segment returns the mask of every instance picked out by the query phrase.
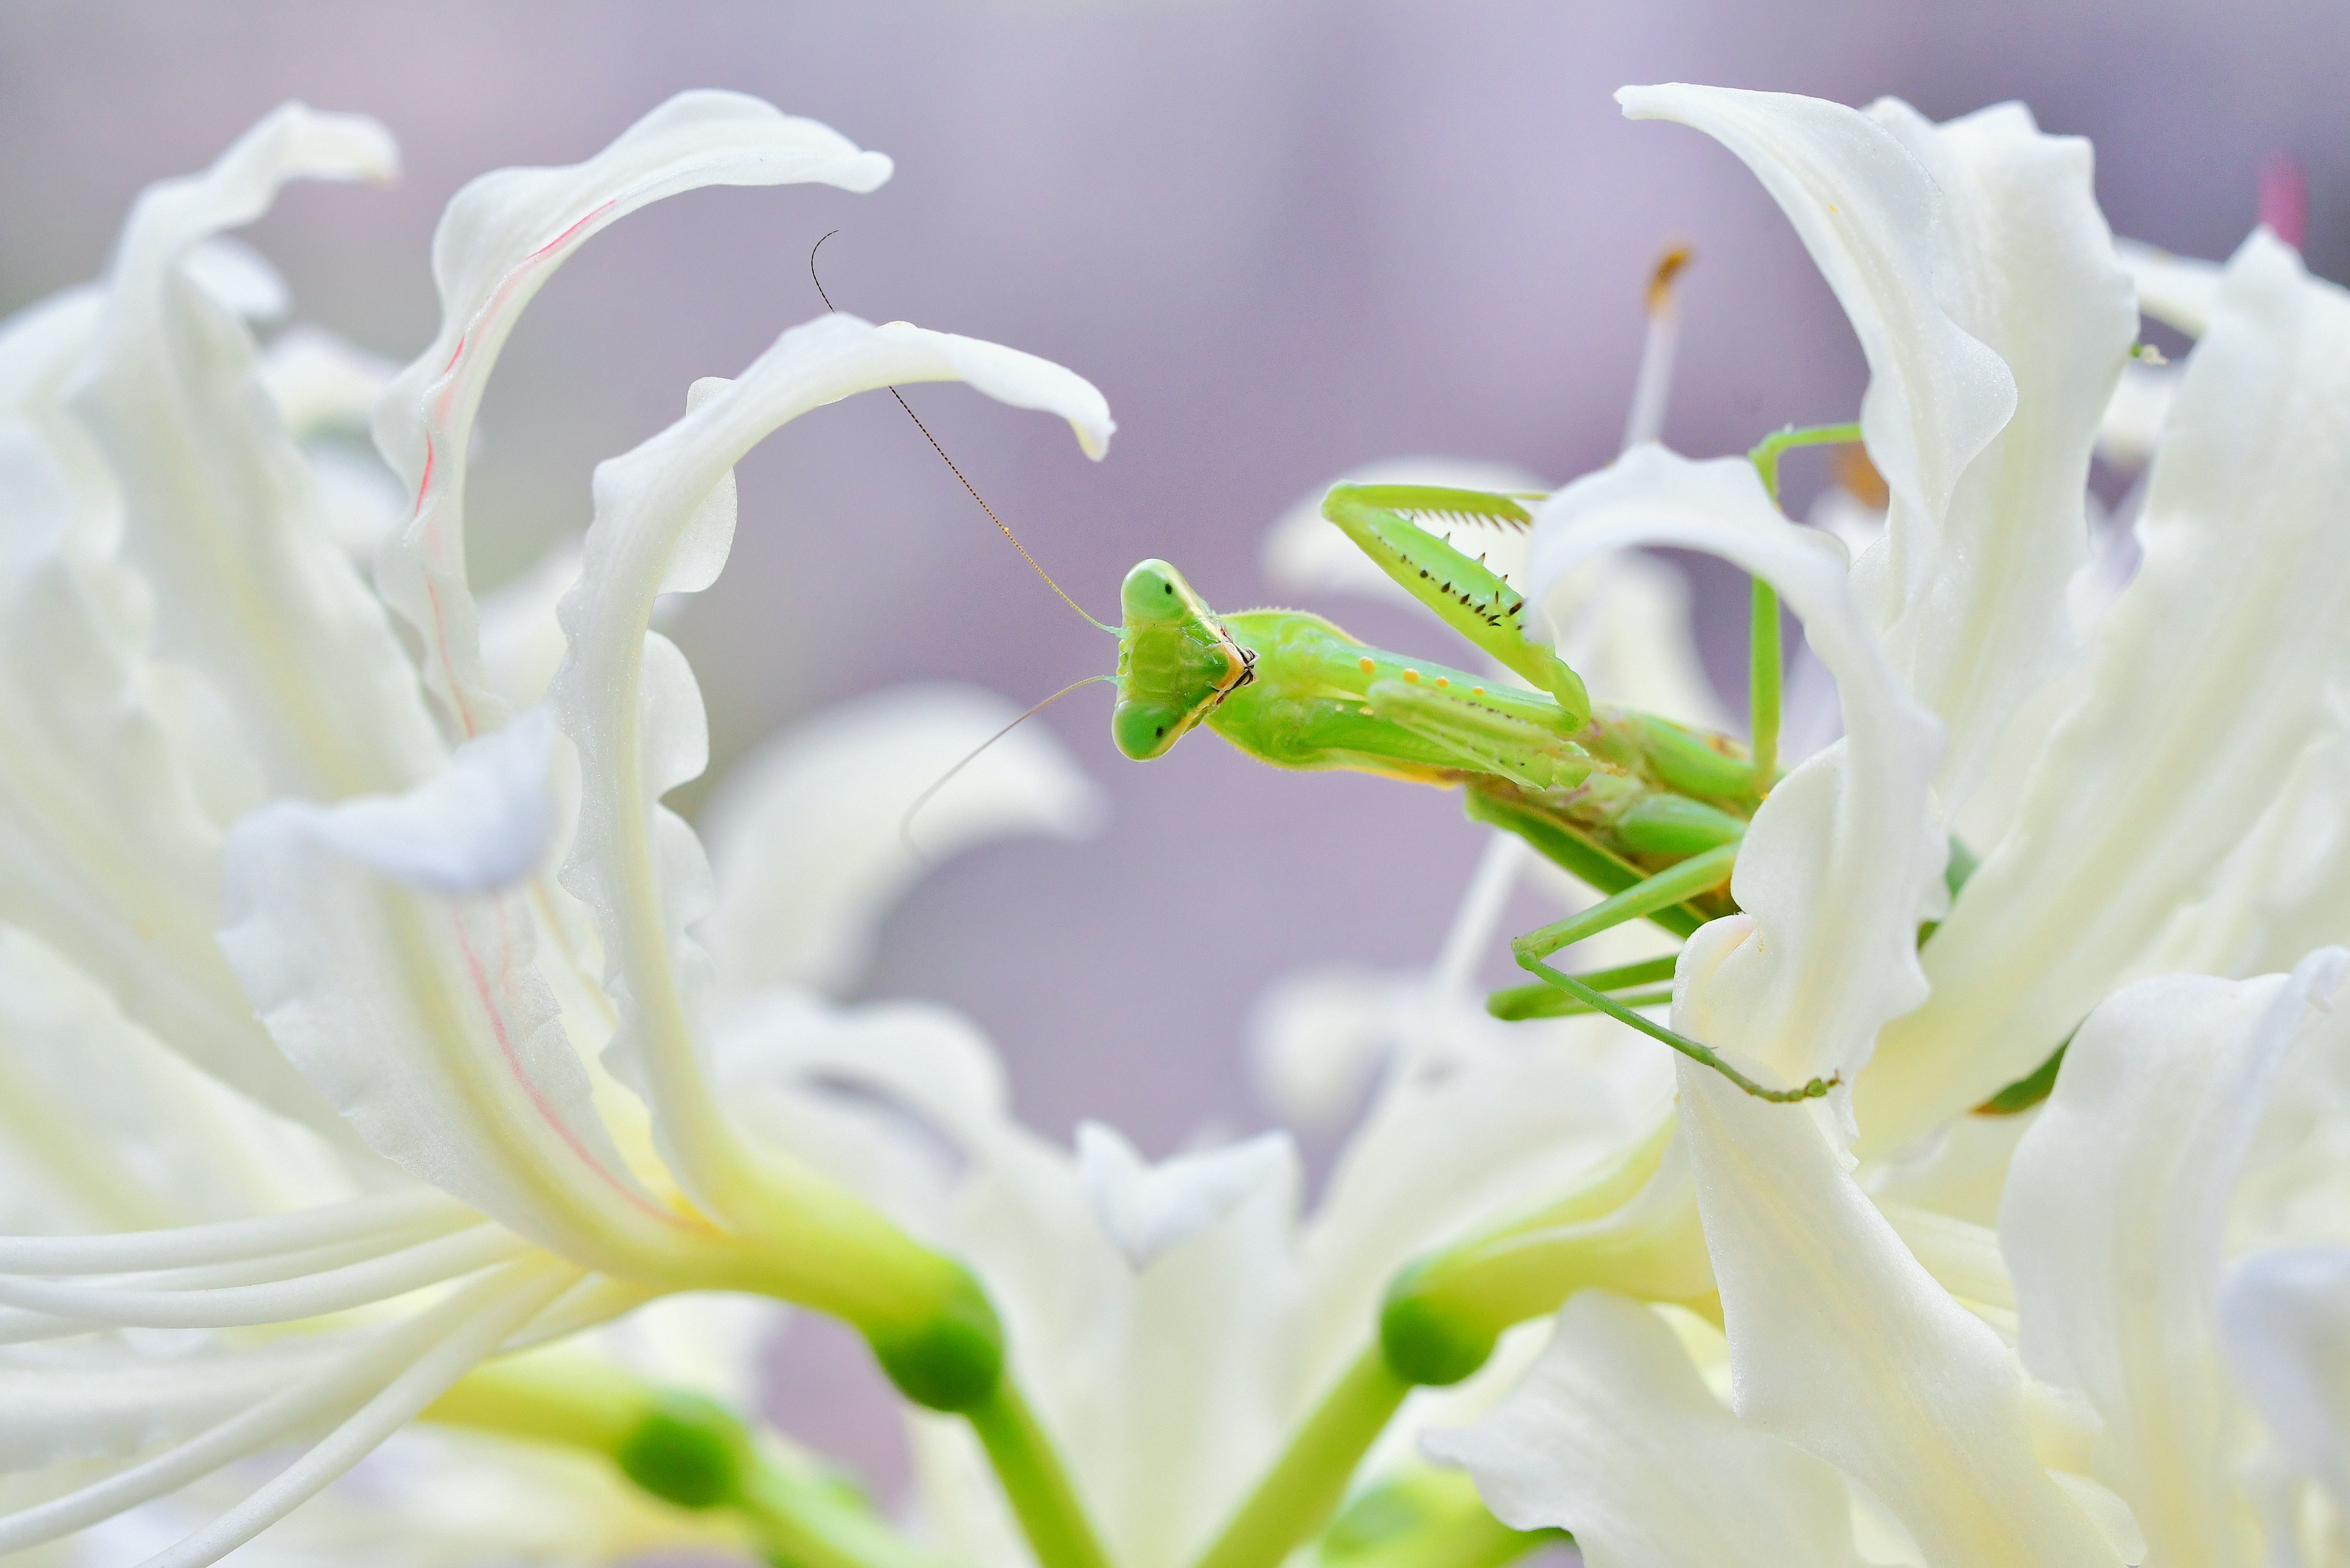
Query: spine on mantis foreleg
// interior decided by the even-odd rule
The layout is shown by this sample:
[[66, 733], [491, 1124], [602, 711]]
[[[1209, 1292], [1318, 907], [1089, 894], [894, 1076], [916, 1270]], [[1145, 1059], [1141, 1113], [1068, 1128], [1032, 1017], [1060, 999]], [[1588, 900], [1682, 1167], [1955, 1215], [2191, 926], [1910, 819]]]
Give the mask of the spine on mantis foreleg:
[[1480, 649], [1557, 700], [1571, 728], [1579, 727], [1590, 714], [1589, 697], [1580, 678], [1552, 649], [1527, 636], [1524, 598], [1500, 576], [1407, 519], [1397, 508], [1455, 515], [1507, 526], [1524, 527], [1530, 516], [1511, 498], [1434, 487], [1339, 485], [1326, 494], [1322, 510], [1376, 565]]

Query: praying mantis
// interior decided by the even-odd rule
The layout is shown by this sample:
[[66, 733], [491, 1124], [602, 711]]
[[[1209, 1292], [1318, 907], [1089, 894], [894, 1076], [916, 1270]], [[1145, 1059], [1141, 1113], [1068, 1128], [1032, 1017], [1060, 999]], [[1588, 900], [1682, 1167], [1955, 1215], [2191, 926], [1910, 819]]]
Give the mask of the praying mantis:
[[[1536, 982], [1496, 993], [1488, 1006], [1504, 1019], [1603, 1012], [1720, 1073], [1751, 1095], [1782, 1103], [1821, 1097], [1838, 1083], [1833, 1076], [1778, 1089], [1753, 1081], [1711, 1048], [1635, 1011], [1667, 999], [1652, 988], [1671, 979], [1671, 957], [1575, 975], [1549, 961], [1568, 947], [1617, 925], [1644, 917], [1681, 937], [1734, 908], [1727, 886], [1747, 824], [1774, 779], [1779, 661], [1777, 597], [1755, 583], [1753, 746], [1640, 713], [1594, 706], [1578, 675], [1527, 629], [1525, 600], [1500, 576], [1420, 525], [1420, 520], [1525, 528], [1531, 497], [1421, 485], [1340, 485], [1327, 493], [1321, 512], [1394, 581], [1532, 690], [1370, 648], [1316, 614], [1272, 608], [1217, 616], [1170, 563], [1153, 558], [1134, 566], [1123, 582], [1112, 737], [1128, 758], [1150, 761], [1203, 725], [1245, 753], [1278, 767], [1350, 770], [1465, 789], [1470, 815], [1512, 832], [1607, 896], [1596, 906], [1513, 940], [1513, 954]], [[1750, 454], [1774, 490], [1778, 458], [1792, 447], [1857, 440], [1854, 426], [1778, 431]]]
[[[1122, 584], [1115, 671], [1114, 742], [1130, 760], [1155, 760], [1202, 724], [1244, 753], [1278, 767], [1351, 770], [1465, 789], [1470, 815], [1511, 832], [1606, 896], [1597, 905], [1513, 940], [1513, 957], [1537, 981], [1494, 994], [1488, 1008], [1507, 1020], [1601, 1012], [1713, 1069], [1753, 1096], [1784, 1103], [1822, 1097], [1841, 1080], [1834, 1075], [1780, 1089], [1757, 1083], [1710, 1048], [1635, 1011], [1669, 999], [1672, 957], [1572, 975], [1547, 961], [1565, 949], [1617, 925], [1643, 918], [1680, 937], [1736, 909], [1728, 886], [1747, 823], [1775, 779], [1781, 662], [1778, 598], [1767, 582], [1753, 582], [1750, 669], [1752, 746], [1638, 712], [1594, 707], [1580, 676], [1526, 628], [1524, 598], [1500, 576], [1420, 526], [1415, 518], [1526, 529], [1533, 496], [1433, 486], [1340, 484], [1326, 496], [1322, 510], [1383, 572], [1531, 690], [1373, 649], [1314, 614], [1270, 608], [1217, 616], [1169, 562], [1150, 557], [1132, 567]], [[1778, 431], [1748, 454], [1775, 497], [1779, 459], [1792, 448], [1859, 441], [1857, 425]], [[1048, 587], [1085, 620], [1097, 622], [1037, 564], [893, 386], [890, 392], [972, 497]], [[1669, 251], [1651, 287], [1651, 312], [1687, 256]], [[963, 766], [961, 762], [916, 799], [915, 811]], [[811, 279], [830, 311], [815, 260], [828, 233], [810, 254]], [[1030, 709], [1028, 714], [1097, 677], [1088, 677]]]

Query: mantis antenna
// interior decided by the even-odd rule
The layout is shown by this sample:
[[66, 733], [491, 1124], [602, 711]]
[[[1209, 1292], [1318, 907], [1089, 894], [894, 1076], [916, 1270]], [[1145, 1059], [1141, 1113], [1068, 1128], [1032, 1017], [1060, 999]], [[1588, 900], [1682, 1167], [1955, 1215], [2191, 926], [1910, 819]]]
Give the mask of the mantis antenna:
[[[1034, 558], [1014, 534], [993, 511], [894, 386], [887, 389], [969, 493], [1036, 574], [1072, 610], [1098, 628], [1115, 635], [1118, 630], [1087, 613]], [[839, 232], [837, 228], [821, 236], [811, 249], [809, 267], [812, 280], [828, 312], [837, 312], [817, 274], [816, 254], [825, 242]]]
[[907, 809], [899, 823], [899, 837], [909, 855], [919, 860], [922, 857], [910, 830], [918, 813], [966, 766], [1035, 713], [1086, 684], [1116, 680], [1115, 675], [1097, 674], [1074, 682], [1033, 705], [964, 755], [920, 793]]

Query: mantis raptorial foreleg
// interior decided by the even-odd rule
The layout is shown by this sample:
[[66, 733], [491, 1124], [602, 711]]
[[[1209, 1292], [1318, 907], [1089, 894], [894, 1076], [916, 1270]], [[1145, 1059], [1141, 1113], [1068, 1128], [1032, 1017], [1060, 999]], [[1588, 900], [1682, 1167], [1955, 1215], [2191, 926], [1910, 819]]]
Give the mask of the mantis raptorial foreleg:
[[1526, 635], [1524, 599], [1502, 576], [1409, 521], [1408, 513], [1523, 528], [1531, 519], [1516, 498], [1440, 487], [1338, 485], [1325, 497], [1322, 513], [1389, 576], [1477, 648], [1558, 701], [1570, 729], [1579, 727], [1590, 715], [1589, 697], [1580, 678], [1554, 650]]

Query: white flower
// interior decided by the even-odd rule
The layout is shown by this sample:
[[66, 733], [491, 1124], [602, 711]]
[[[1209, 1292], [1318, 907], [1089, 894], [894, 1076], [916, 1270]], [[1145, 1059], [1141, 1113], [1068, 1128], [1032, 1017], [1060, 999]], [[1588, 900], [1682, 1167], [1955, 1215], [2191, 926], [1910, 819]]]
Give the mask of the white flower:
[[[1115, 1130], [1087, 1123], [1066, 1149], [1014, 1123], [1001, 1067], [968, 1024], [927, 1010], [903, 1010], [896, 1031], [827, 1038], [787, 1016], [740, 1019], [729, 1079], [751, 1123], [822, 1162], [913, 1230], [969, 1261], [997, 1305], [1035, 1411], [1066, 1455], [1072, 1480], [1113, 1559], [1126, 1568], [1174, 1568], [1194, 1558], [1262, 1480], [1300, 1420], [1371, 1345], [1378, 1302], [1391, 1274], [1415, 1253], [1579, 1179], [1622, 1145], [1626, 1116], [1608, 1097], [1561, 1096], [1583, 1058], [1573, 1041], [1492, 1043], [1475, 1054], [1395, 1072], [1311, 1215], [1303, 1214], [1299, 1161], [1283, 1133], [1147, 1162]], [[958, 1423], [911, 1413], [919, 1508], [931, 1532], [962, 1561], [1014, 1568], [1033, 1561], [976, 1445]], [[1499, 1392], [1523, 1356], [1512, 1353], [1474, 1390], [1415, 1395], [1369, 1471], [1392, 1470], [1422, 1425], [1472, 1415]]]
[[[1600, 547], [1661, 540], [1715, 550], [1777, 585], [1838, 684], [1847, 737], [1796, 767], [1756, 813], [1732, 885], [1744, 913], [1701, 929], [1679, 963], [1675, 1026], [1791, 1081], [1837, 1071], [1852, 1096], [1829, 1120], [1762, 1104], [1684, 1062], [1679, 1121], [1719, 1292], [1733, 1415], [1655, 1319], [1626, 1303], [1579, 1297], [1561, 1314], [1548, 1361], [1495, 1424], [1446, 1441], [1507, 1521], [1573, 1528], [1592, 1563], [1899, 1560], [1935, 1563], [2254, 1561], [2246, 1407], [2217, 1358], [2225, 1212], [2277, 1061], [2298, 1042], [2330, 1062], [2324, 1012], [2344, 960], [2309, 948], [2350, 934], [2345, 880], [2331, 870], [2345, 816], [2334, 687], [2350, 665], [2339, 613], [2350, 569], [2331, 522], [2350, 471], [2350, 301], [2256, 234], [2220, 281], [2155, 453], [2139, 533], [2145, 562], [2095, 628], [2083, 671], [1981, 867], [1944, 908], [1942, 836], [2074, 657], [2068, 593], [2088, 554], [2082, 491], [2091, 445], [2132, 337], [2128, 284], [2089, 195], [2086, 148], [2042, 135], [2012, 106], [1936, 128], [1893, 102], [1866, 112], [1776, 96], [1673, 87], [1626, 90], [1627, 110], [1694, 123], [1738, 151], [1779, 199], [1850, 314], [1873, 371], [1862, 431], [1893, 495], [1885, 536], [1857, 559], [1782, 520], [1744, 463], [1691, 463], [1650, 448], [1560, 493], [1538, 518], [1534, 585]], [[2282, 1368], [2329, 1363], [2331, 1328], [2303, 1314], [2314, 1269], [2252, 1258], [2225, 1294], [2246, 1394], [2275, 1411], [2281, 1465], [2324, 1476], [2335, 1406], [2289, 1396]], [[2016, 1145], [1965, 1114], [2072, 1037], [2054, 1099]], [[2333, 1192], [2344, 1168], [2307, 1128], [2262, 1147], [2281, 1205]], [[2230, 977], [2293, 968], [2290, 980], [2145, 980], [2185, 956]], [[2305, 1493], [2282, 1481], [2274, 1519], [2299, 1521]], [[2267, 1548], [2290, 1562], [2297, 1526], [2280, 1526]], [[2003, 1184], [1997, 1233], [1980, 1221]]]
[[[783, 1148], [747, 1135], [706, 1065], [733, 999], [692, 929], [705, 919], [747, 985], [837, 976], [905, 868], [852, 822], [811, 834], [798, 813], [837, 810], [876, 769], [890, 776], [857, 804], [887, 811], [900, 767], [942, 765], [993, 726], [993, 703], [941, 691], [854, 720], [732, 807], [744, 877], [807, 877], [795, 946], [778, 958], [729, 922], [769, 919], [781, 890], [754, 888], [717, 912], [700, 841], [660, 800], [707, 760], [700, 693], [677, 649], [647, 627], [658, 596], [705, 587], [722, 566], [735, 523], [733, 463], [776, 425], [852, 392], [914, 379], [962, 379], [1009, 404], [1061, 413], [1098, 456], [1112, 427], [1099, 394], [1060, 367], [971, 338], [830, 316], [787, 332], [735, 380], [698, 383], [678, 424], [598, 470], [595, 521], [561, 613], [569, 655], [542, 708], [526, 670], [493, 687], [464, 567], [463, 473], [474, 408], [520, 308], [585, 239], [643, 203], [699, 185], [818, 182], [870, 191], [890, 167], [824, 127], [733, 94], [677, 97], [585, 164], [490, 174], [453, 201], [434, 247], [443, 330], [377, 405], [377, 439], [413, 501], [388, 537], [338, 524], [296, 434], [345, 421], [373, 370], [294, 340], [265, 358], [238, 312], [275, 308], [255, 270], [209, 242], [261, 214], [286, 180], [388, 178], [392, 144], [373, 121], [289, 107], [267, 117], [203, 174], [155, 186], [139, 201], [106, 281], [31, 309], [0, 331], [0, 702], [12, 733], [0, 770], [0, 992], [20, 1026], [6, 1041], [10, 1235], [0, 1241], [6, 1462], [30, 1468], [0, 1523], [0, 1551], [56, 1538], [296, 1438], [295, 1462], [152, 1561], [201, 1563], [241, 1542], [328, 1482], [499, 1349], [558, 1336], [679, 1288], [749, 1289], [842, 1313], [912, 1382], [956, 1372], [903, 1337], [969, 1295], [961, 1273]], [[1081, 781], [1033, 743], [936, 824], [944, 843], [1020, 826], [1073, 830], [1089, 804]]]

